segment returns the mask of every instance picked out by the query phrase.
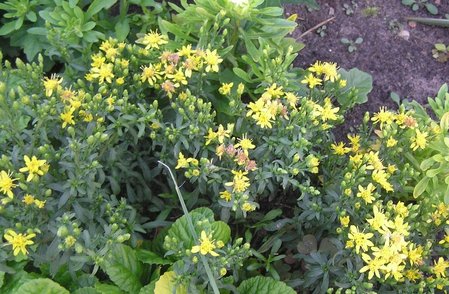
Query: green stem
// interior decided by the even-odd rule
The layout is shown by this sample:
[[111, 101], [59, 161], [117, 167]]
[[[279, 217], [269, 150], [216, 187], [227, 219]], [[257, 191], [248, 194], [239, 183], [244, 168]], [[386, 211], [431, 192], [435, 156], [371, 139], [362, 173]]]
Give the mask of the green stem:
[[120, 19], [122, 19], [126, 18], [128, 10], [128, 1], [126, 0], [121, 0], [120, 3]]
[[[187, 220], [188, 225], [191, 233], [195, 240], [198, 240], [198, 236], [196, 233], [192, 220], [185, 203], [180, 190], [178, 186], [174, 176], [169, 166], [160, 161], [157, 162], [161, 164], [169, 171], [169, 172], [173, 182], [184, 214]], [[206, 258], [202, 255], [200, 253], [201, 260], [205, 269], [214, 293], [215, 294], [220, 294], [219, 290], [214, 277], [211, 270]]]

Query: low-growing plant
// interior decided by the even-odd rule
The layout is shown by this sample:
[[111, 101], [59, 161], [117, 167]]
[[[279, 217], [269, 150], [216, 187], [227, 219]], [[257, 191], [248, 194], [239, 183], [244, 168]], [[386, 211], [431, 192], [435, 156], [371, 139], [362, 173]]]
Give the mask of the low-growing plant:
[[316, 30], [316, 33], [321, 37], [325, 37], [327, 34], [327, 27], [328, 26], [324, 25], [320, 27]]
[[438, 43], [434, 45], [434, 49], [432, 49], [432, 57], [436, 59], [436, 60], [440, 62], [444, 62], [448, 61], [449, 57], [449, 47], [442, 43]]
[[361, 11], [364, 16], [367, 17], [377, 17], [379, 13], [379, 7], [373, 6], [368, 6]]
[[351, 2], [349, 3], [344, 3], [343, 5], [343, 9], [346, 15], [349, 16], [353, 15], [355, 12], [358, 6], [357, 1], [355, 0], [351, 0]]
[[349, 53], [351, 53], [357, 50], [358, 46], [359, 45], [363, 43], [363, 39], [362, 37], [358, 37], [354, 40], [352, 40], [347, 38], [343, 38], [341, 39], [341, 43], [347, 46], [347, 49]]
[[417, 11], [422, 8], [425, 8], [429, 13], [434, 15], [438, 14], [438, 8], [428, 0], [402, 0], [402, 2], [401, 3], [406, 6], [409, 6], [413, 11]]

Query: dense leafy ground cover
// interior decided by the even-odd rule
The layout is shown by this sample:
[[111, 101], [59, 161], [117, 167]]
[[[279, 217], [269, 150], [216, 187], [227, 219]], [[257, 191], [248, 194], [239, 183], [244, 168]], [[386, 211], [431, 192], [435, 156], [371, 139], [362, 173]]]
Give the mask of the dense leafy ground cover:
[[[2, 293], [405, 293], [442, 291], [448, 287], [447, 268], [449, 201], [448, 181], [449, 143], [449, 93], [445, 84], [427, 106], [404, 100], [396, 111], [385, 108], [364, 115], [356, 131], [346, 134], [342, 140], [335, 140], [334, 129], [344, 123], [345, 113], [368, 99], [373, 77], [355, 68], [345, 69], [330, 61], [318, 61], [301, 69], [291, 65], [304, 45], [287, 36], [296, 28], [296, 14], [284, 19], [282, 8], [270, 1], [198, 0], [193, 2], [161, 3], [147, 0], [123, 1], [110, 0], [78, 1], [11, 0], [1, 4], [1, 20], [2, 52], [0, 77], [0, 229], [2, 236], [0, 251], [0, 289]], [[23, 55], [15, 59], [13, 48], [20, 48]]]

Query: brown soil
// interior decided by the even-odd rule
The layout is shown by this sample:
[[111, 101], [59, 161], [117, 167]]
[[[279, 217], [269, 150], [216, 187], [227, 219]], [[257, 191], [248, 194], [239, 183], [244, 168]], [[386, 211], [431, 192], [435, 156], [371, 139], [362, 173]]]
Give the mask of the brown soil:
[[[292, 36], [306, 44], [295, 62], [297, 66], [306, 67], [317, 60], [337, 62], [340, 67], [348, 69], [356, 67], [371, 74], [373, 78], [373, 89], [366, 104], [358, 106], [347, 115], [347, 125], [351, 126], [359, 122], [365, 111], [377, 111], [380, 106], [397, 107], [390, 98], [390, 92], [396, 92], [402, 98], [414, 99], [425, 105], [428, 96], [434, 96], [442, 84], [449, 82], [449, 63], [440, 63], [432, 57], [432, 50], [435, 43], [442, 43], [449, 44], [449, 28], [434, 27], [418, 24], [414, 26], [404, 19], [409, 16], [432, 17], [443, 18], [445, 14], [449, 13], [449, 1], [443, 0], [429, 0], [437, 6], [439, 11], [438, 16], [432, 16], [423, 8], [414, 13], [410, 8], [401, 4], [401, 0], [353, 0], [357, 5], [353, 15], [347, 16], [343, 7], [344, 3], [352, 6], [351, 0], [317, 0], [320, 5], [320, 10], [308, 11], [304, 6], [296, 5], [286, 5], [285, 10], [287, 15], [297, 13], [299, 17], [299, 26]], [[336, 18], [327, 24], [326, 36], [320, 37], [316, 32], [312, 32], [300, 38], [301, 34], [323, 21], [332, 17]], [[356, 52], [349, 53], [347, 46], [341, 43], [341, 38], [355, 39], [358, 37], [363, 37], [363, 43], [357, 46]], [[409, 31], [409, 38], [402, 38], [398, 32], [388, 28], [391, 22], [396, 22], [404, 31]], [[378, 7], [378, 14], [374, 16], [365, 16], [364, 9], [368, 7]]]

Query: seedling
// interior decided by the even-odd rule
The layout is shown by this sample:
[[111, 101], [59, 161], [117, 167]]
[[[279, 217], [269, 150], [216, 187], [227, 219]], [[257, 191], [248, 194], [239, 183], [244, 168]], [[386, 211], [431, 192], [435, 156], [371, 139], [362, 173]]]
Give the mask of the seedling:
[[371, 7], [367, 7], [362, 10], [362, 14], [366, 17], [376, 17], [379, 13], [379, 8], [375, 6], [369, 6]]
[[403, 25], [396, 19], [392, 19], [394, 20], [390, 20], [388, 24], [388, 29], [389, 29], [391, 33], [396, 34], [400, 32], [403, 28]]
[[433, 58], [440, 62], [447, 62], [449, 59], [449, 44], [447, 47], [445, 44], [441, 43], [438, 43], [434, 45], [434, 49], [432, 49], [432, 54]]
[[359, 37], [355, 40], [351, 40], [346, 38], [342, 38], [340, 42], [348, 46], [348, 52], [352, 53], [353, 52], [357, 50], [357, 46], [363, 43], [363, 38]]
[[352, 0], [350, 5], [347, 3], [343, 4], [343, 9], [345, 12], [345, 14], [349, 16], [354, 14], [355, 11], [358, 6], [356, 1], [354, 0]]
[[438, 9], [435, 5], [431, 3], [427, 0], [402, 0], [402, 4], [411, 7], [411, 8], [413, 11], [417, 11], [421, 8], [425, 7], [429, 13], [434, 15], [438, 14]]
[[320, 37], [323, 37], [327, 35], [326, 29], [327, 31], [327, 27], [328, 26], [324, 25], [320, 27], [319, 27], [316, 32]]

